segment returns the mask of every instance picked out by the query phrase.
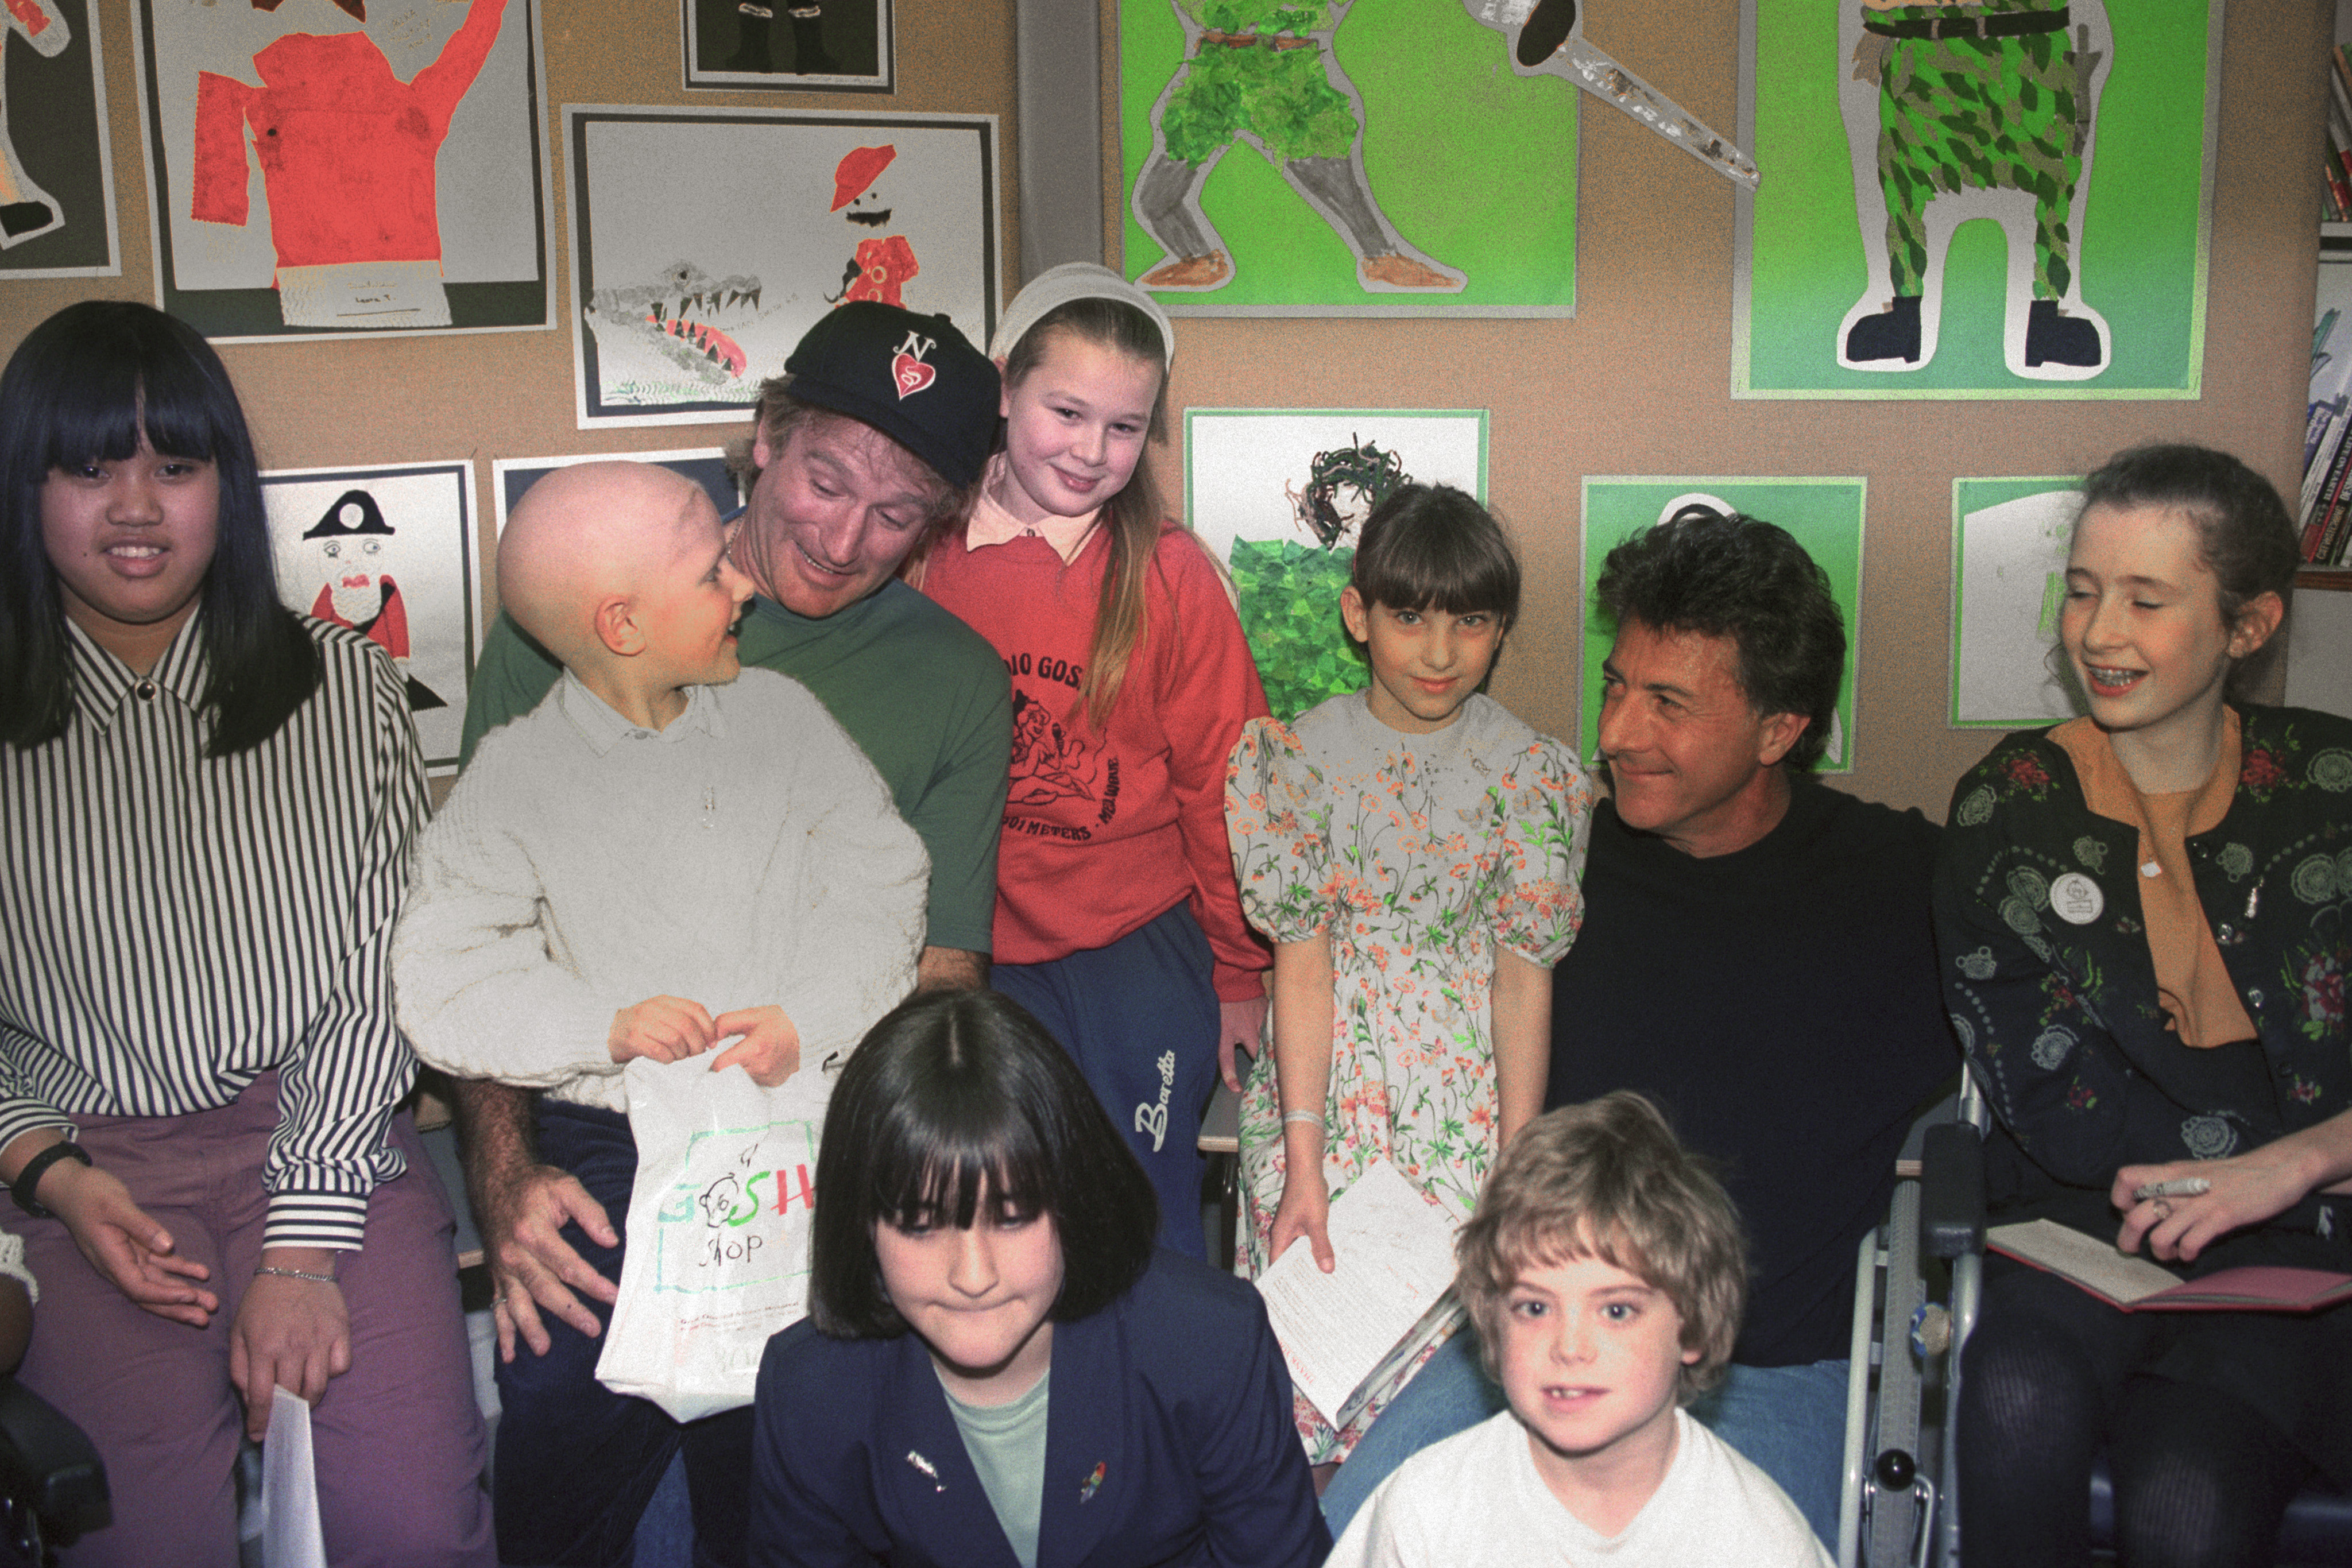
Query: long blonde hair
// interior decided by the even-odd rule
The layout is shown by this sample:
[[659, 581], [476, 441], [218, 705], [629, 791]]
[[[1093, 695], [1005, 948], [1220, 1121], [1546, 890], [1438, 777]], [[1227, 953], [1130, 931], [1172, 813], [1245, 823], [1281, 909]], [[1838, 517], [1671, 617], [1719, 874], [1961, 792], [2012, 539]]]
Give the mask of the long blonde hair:
[[[1103, 506], [1100, 523], [1107, 532], [1108, 549], [1089, 654], [1079, 694], [1087, 724], [1099, 732], [1106, 724], [1147, 630], [1146, 582], [1165, 519], [1162, 500], [1146, 452], [1140, 455], [1128, 484]], [[1093, 297], [1068, 301], [1046, 313], [1019, 339], [1008, 354], [1003, 373], [1007, 389], [1020, 384], [1043, 361], [1051, 333], [1059, 331], [1156, 366], [1165, 366], [1165, 344], [1159, 327], [1143, 310], [1123, 300]], [[1149, 441], [1165, 445], [1167, 386], [1164, 371], [1149, 424]]]

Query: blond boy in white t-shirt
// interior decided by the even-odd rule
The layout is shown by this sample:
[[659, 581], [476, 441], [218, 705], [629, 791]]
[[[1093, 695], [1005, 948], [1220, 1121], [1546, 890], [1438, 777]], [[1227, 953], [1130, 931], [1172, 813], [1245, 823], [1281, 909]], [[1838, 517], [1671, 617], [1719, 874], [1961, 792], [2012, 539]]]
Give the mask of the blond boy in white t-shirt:
[[1622, 1092], [1551, 1112], [1526, 1127], [1495, 1165], [1476, 1213], [1457, 1239], [1458, 1290], [1474, 1320], [1486, 1367], [1504, 1390], [1510, 1408], [1412, 1457], [1374, 1491], [1337, 1544], [1328, 1568], [1528, 1568], [1531, 1565], [1606, 1563], [1615, 1568], [1828, 1568], [1829, 1560], [1796, 1507], [1764, 1473], [1680, 1408], [1722, 1377], [1745, 1306], [1746, 1258], [1737, 1216], [1721, 1187], [1678, 1143], [1660, 1113], [1640, 1095]]

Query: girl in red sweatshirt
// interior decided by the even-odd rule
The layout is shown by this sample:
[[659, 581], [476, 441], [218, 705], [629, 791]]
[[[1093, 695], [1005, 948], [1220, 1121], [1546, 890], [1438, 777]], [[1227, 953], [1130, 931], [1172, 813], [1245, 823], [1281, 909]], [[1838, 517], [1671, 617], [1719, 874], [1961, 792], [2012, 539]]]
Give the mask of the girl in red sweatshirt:
[[919, 586], [988, 638], [1009, 667], [1014, 716], [1010, 788], [1000, 849], [992, 985], [1026, 1005], [1067, 1049], [1153, 1178], [1166, 1243], [1200, 1257], [1198, 1126], [1225, 1049], [1257, 1044], [1269, 956], [1241, 915], [1222, 818], [1225, 762], [1244, 722], [1269, 711], [1222, 574], [1193, 534], [1165, 516], [1143, 452], [1147, 439], [1164, 440], [1166, 378], [1173, 331], [1155, 300], [1106, 268], [1073, 263], [1044, 273], [1015, 298], [991, 348], [1003, 371], [1004, 437], [966, 522], [927, 552]]

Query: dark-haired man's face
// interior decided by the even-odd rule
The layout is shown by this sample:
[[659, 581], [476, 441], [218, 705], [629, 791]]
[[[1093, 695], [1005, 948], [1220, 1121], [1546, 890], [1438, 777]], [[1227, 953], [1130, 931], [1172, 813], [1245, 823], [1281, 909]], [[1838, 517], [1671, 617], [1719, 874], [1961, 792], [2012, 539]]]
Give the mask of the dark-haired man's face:
[[918, 457], [884, 434], [854, 419], [821, 413], [793, 425], [780, 449], [772, 449], [764, 432], [754, 440], [753, 460], [761, 469], [733, 548], [733, 559], [761, 593], [801, 616], [820, 620], [858, 602], [885, 585], [924, 536], [940, 484]]
[[1802, 716], [1756, 713], [1739, 682], [1738, 644], [1730, 638], [1627, 623], [1621, 628], [1606, 663], [1598, 742], [1611, 776], [1615, 810], [1626, 826], [1656, 834], [1693, 856], [1715, 856], [1748, 847], [1775, 825], [1785, 802], [1779, 766], [1806, 727]]

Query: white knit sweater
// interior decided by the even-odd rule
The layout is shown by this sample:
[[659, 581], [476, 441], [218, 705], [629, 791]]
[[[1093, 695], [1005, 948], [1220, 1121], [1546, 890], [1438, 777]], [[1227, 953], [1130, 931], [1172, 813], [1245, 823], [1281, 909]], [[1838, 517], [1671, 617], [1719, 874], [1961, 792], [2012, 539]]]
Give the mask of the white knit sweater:
[[799, 1030], [804, 1068], [853, 1047], [867, 1027], [910, 991], [925, 927], [926, 853], [868, 760], [805, 687], [772, 672], [750, 668], [732, 685], [691, 688], [688, 711], [659, 734], [635, 729], [569, 675], [531, 713], [488, 735], [420, 841], [411, 894], [395, 933], [392, 958], [399, 1023], [422, 1059], [452, 1073], [541, 1088], [562, 1102], [627, 1111], [626, 1083], [606, 1044], [614, 1012], [658, 994], [696, 1000], [712, 1013], [779, 1004]]

